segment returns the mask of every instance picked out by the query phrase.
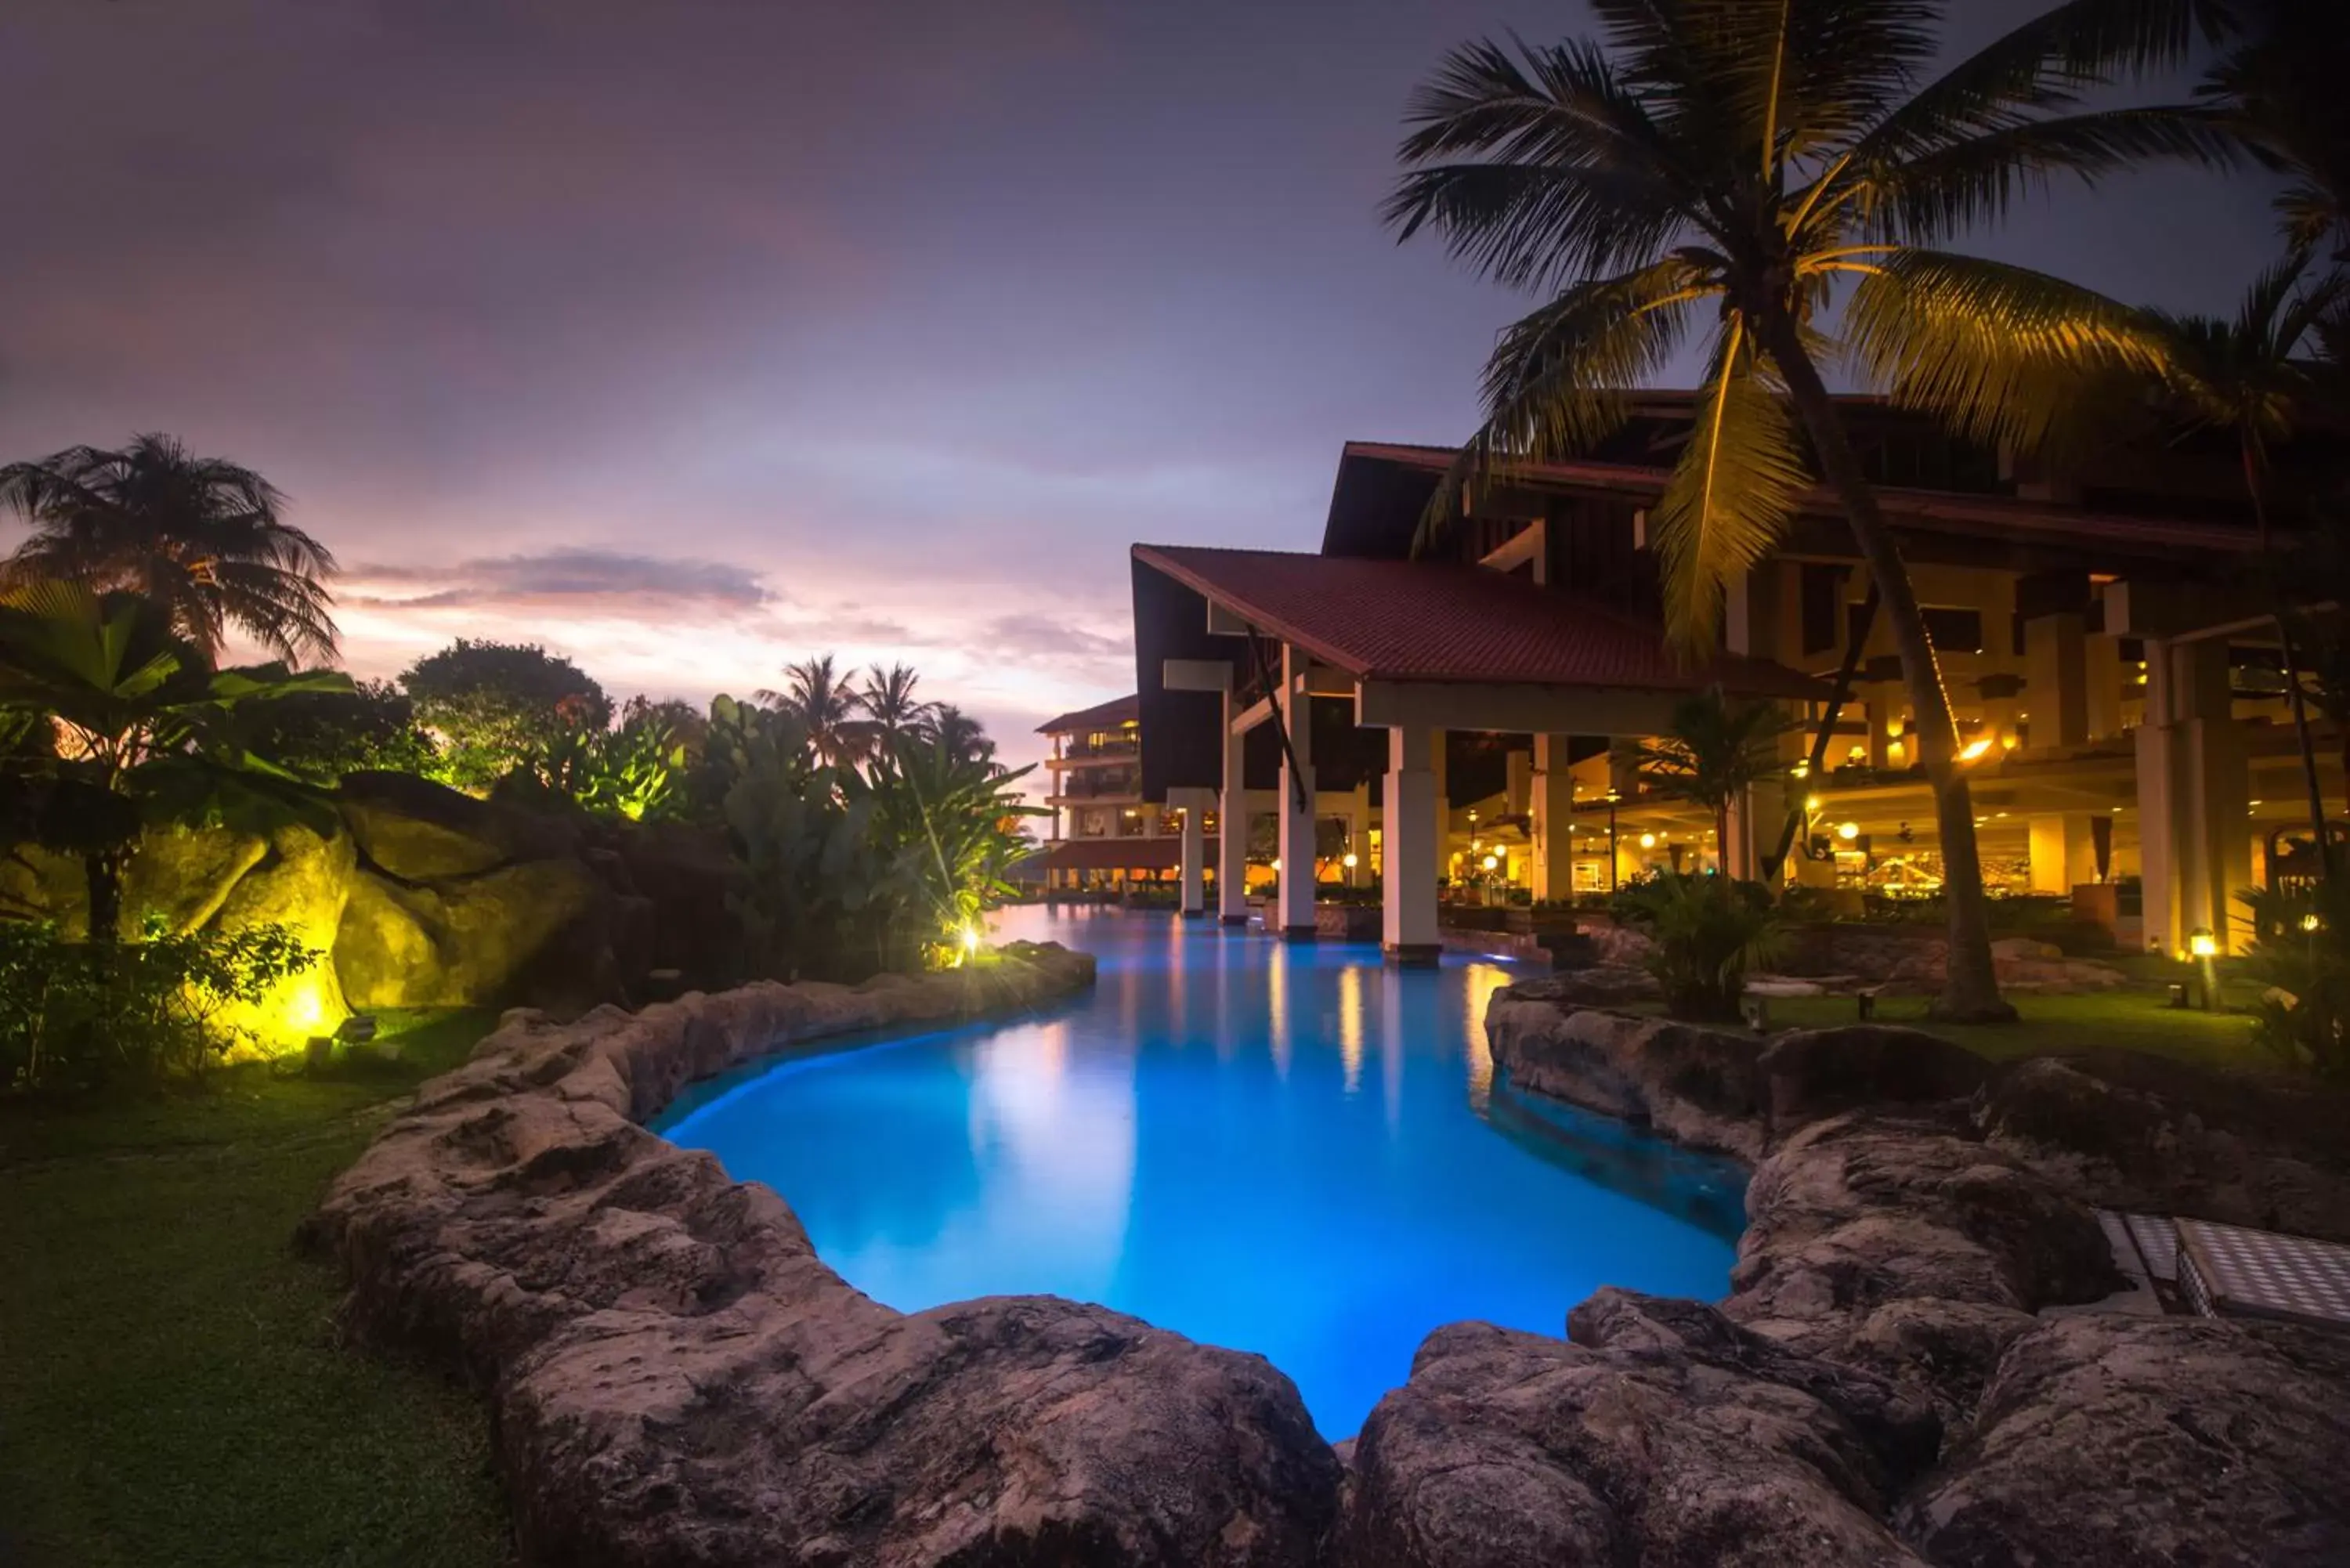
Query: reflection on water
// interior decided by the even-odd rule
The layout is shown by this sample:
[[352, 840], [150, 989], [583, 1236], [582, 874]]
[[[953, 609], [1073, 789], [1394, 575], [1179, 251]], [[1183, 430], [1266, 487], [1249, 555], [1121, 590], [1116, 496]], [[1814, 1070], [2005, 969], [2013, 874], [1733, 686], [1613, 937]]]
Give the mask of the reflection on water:
[[1473, 1318], [1556, 1334], [1567, 1309], [1602, 1283], [1710, 1298], [1724, 1290], [1742, 1185], [1736, 1168], [1689, 1158], [1614, 1125], [1523, 1105], [1496, 1083], [1481, 1019], [1511, 967], [1482, 960], [1398, 971], [1366, 946], [1284, 943], [1212, 923], [1096, 910], [1055, 918], [1026, 909], [1005, 919], [1006, 934], [1059, 940], [1097, 952], [1102, 967], [1097, 991], [1031, 1020], [802, 1058], [697, 1092], [669, 1117], [669, 1137], [715, 1152], [736, 1177], [767, 1182], [791, 1201], [825, 1259], [861, 1290], [908, 1311], [988, 1293], [1050, 1293], [1101, 1302], [1203, 1341], [1262, 1352], [1295, 1380], [1326, 1436], [1350, 1434], [1379, 1394], [1403, 1379], [1419, 1340], [1439, 1324]]

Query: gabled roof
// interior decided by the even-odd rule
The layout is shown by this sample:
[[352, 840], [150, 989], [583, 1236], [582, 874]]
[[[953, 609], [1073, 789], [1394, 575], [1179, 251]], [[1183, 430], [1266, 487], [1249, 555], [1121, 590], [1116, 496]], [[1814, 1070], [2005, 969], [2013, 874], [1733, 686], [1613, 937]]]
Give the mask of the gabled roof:
[[[2101, 547], [2163, 556], [2238, 556], [2259, 548], [2255, 531], [2231, 524], [2123, 515], [2003, 496], [1881, 485], [1875, 491], [1887, 519], [1898, 528], [1927, 533], [1999, 536], [2026, 543]], [[1360, 549], [1365, 526], [1408, 539], [1426, 499], [1426, 484], [1450, 469], [1458, 453], [1452, 447], [1349, 441], [1344, 447], [1323, 547]], [[1668, 467], [1612, 462], [1578, 461], [1512, 465], [1508, 477], [1512, 485], [1620, 494], [1629, 500], [1652, 501], [1661, 496], [1671, 474]], [[1360, 471], [1367, 464], [1422, 475], [1422, 487], [1398, 500]], [[1814, 486], [1800, 498], [1802, 508], [1815, 515], [1842, 518], [1842, 508], [1825, 486]]]
[[1684, 667], [1668, 651], [1659, 628], [1607, 605], [1493, 570], [1434, 561], [1403, 561], [1264, 551], [1137, 545], [1133, 558], [1235, 612], [1262, 632], [1295, 643], [1321, 662], [1361, 680], [1521, 683], [1654, 691], [1694, 691], [1718, 682], [1735, 695], [1810, 700], [1824, 694], [1818, 682], [1771, 661], [1726, 655], [1706, 665]]
[[1035, 732], [1041, 734], [1070, 733], [1118, 727], [1139, 720], [1139, 706], [1137, 695], [1130, 694], [1087, 709], [1063, 713], [1037, 727]]

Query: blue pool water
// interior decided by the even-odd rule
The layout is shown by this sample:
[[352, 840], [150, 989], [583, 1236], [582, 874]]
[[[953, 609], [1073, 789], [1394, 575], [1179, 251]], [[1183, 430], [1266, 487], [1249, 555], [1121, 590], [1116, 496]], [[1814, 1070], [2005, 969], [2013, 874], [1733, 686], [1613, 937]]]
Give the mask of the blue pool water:
[[1263, 936], [1160, 915], [1007, 910], [1000, 934], [1055, 939], [1099, 956], [1097, 990], [1034, 1018], [790, 1059], [709, 1085], [675, 1106], [660, 1129], [679, 1144], [712, 1150], [735, 1178], [765, 1182], [791, 1202], [825, 1261], [862, 1291], [902, 1311], [994, 1293], [1051, 1293], [1103, 1303], [1204, 1342], [1262, 1353], [1295, 1379], [1326, 1438], [1350, 1436], [1382, 1393], [1404, 1380], [1417, 1344], [1437, 1324], [1470, 1318], [1561, 1334], [1566, 1310], [1604, 1282], [1709, 1300], [1724, 1293], [1742, 1199], [1742, 1174], [1591, 1117], [1529, 1106], [1494, 1085], [1482, 1024], [1486, 998], [1513, 975], [1503, 962], [1449, 960], [1441, 970], [1396, 971], [1368, 946], [1279, 944]]

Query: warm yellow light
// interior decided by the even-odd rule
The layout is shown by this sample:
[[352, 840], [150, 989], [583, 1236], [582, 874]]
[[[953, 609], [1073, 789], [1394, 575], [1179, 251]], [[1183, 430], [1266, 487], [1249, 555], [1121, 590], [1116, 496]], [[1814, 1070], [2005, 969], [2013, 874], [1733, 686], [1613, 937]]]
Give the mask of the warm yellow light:
[[2190, 952], [2197, 958], [2212, 957], [2218, 951], [2216, 941], [2211, 932], [2208, 929], [2199, 929], [2190, 934], [2189, 940]]
[[1888, 742], [1887, 748], [1887, 760], [1889, 764], [1899, 765], [1906, 761], [1906, 743], [1898, 738]]
[[1969, 743], [1959, 752], [1959, 759], [1962, 762], [1972, 762], [1978, 760], [1989, 752], [1994, 743], [1992, 738], [1985, 736]]
[[1274, 857], [1271, 862], [1271, 869], [1277, 873], [1282, 869], [1282, 860], [1278, 857]]
[[1816, 814], [1821, 810], [1824, 803], [1821, 797], [1814, 794], [1806, 796], [1804, 804], [1806, 813]]
[[2301, 917], [2300, 929], [2305, 932], [2314, 932], [2321, 929], [2322, 923], [2320, 917], [2313, 912]]
[[307, 1036], [323, 1022], [325, 1015], [324, 1002], [315, 981], [307, 981], [298, 985], [287, 998], [284, 1007], [283, 1017], [286, 1027], [292, 1033]]
[[961, 941], [964, 951], [968, 954], [976, 954], [982, 944], [982, 936], [976, 926], [966, 925], [961, 935]]
[[1859, 835], [1860, 829], [1856, 822], [1847, 821], [1839, 825], [1836, 831], [1839, 837], [1847, 841], [1856, 840]]
[[1799, 780], [1808, 777], [1810, 770], [1809, 761], [1806, 759], [1796, 762], [1790, 769], [1791, 775]]
[[1645, 849], [1651, 849], [1655, 847], [1657, 841], [1656, 834], [1649, 832], [1641, 834], [1638, 841], [1641, 847]]
[[1488, 853], [1482, 859], [1482, 864], [1484, 869], [1490, 872], [1498, 868], [1500, 862], [1497, 856]]
[[1342, 858], [1342, 865], [1347, 868], [1351, 870], [1357, 867], [1358, 864], [1358, 857], [1351, 851], [1345, 854]]

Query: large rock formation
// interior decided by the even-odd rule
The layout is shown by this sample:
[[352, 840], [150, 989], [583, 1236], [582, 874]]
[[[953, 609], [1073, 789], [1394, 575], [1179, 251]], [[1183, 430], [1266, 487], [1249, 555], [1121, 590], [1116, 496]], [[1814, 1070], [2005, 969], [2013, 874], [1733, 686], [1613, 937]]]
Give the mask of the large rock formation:
[[1644, 1568], [1718, 1568], [1734, 1564], [1883, 1565], [1917, 1563], [1883, 1521], [1898, 1485], [1931, 1459], [1939, 1428], [1930, 1411], [1882, 1383], [1781, 1350], [1701, 1306], [1605, 1291], [1576, 1311], [1574, 1343], [1479, 1324], [1455, 1324], [1432, 1334], [1419, 1351], [1409, 1383], [1378, 1405], [1357, 1443], [1339, 1560], [1353, 1568], [1549, 1568], [1570, 1563], [1638, 1563]]
[[1642, 1121], [1669, 1136], [1755, 1161], [1732, 1293], [1718, 1309], [1603, 1292], [1568, 1315], [1573, 1343], [1462, 1324], [1430, 1336], [1407, 1383], [1376, 1408], [1354, 1450], [1340, 1561], [1388, 1568], [1492, 1568], [1552, 1563], [1918, 1564], [2035, 1568], [2062, 1563], [2308, 1565], [2350, 1561], [2350, 1501], [2335, 1481], [2350, 1462], [2350, 1338], [2310, 1328], [2143, 1316], [2085, 1308], [2118, 1282], [2089, 1203], [2121, 1202], [2338, 1235], [2350, 1221], [2341, 1098], [2117, 1055], [1993, 1069], [1929, 1036], [1872, 1027], [1753, 1038], [1578, 1008], [1558, 987], [1536, 983], [1499, 992], [1487, 1019], [1502, 1092], [1537, 1092]]
[[307, 1231], [350, 1275], [347, 1323], [369, 1341], [431, 1351], [469, 1368], [489, 1392], [525, 1558], [536, 1563], [656, 1564], [1301, 1564], [1316, 1563], [1336, 1512], [1338, 1468], [1288, 1381], [1261, 1358], [1201, 1346], [1100, 1308], [1050, 1298], [999, 1298], [904, 1315], [865, 1298], [823, 1265], [784, 1202], [641, 1128], [685, 1083], [792, 1043], [1023, 1004], [1091, 980], [1091, 960], [1048, 948], [1016, 950], [1003, 966], [859, 987], [760, 985], [627, 1012], [603, 1008], [567, 1026], [515, 1015], [460, 1070], [433, 1082], [335, 1186]]
[[[408, 774], [359, 774], [348, 776], [321, 826], [286, 826], [262, 836], [227, 826], [157, 829], [145, 836], [126, 877], [125, 909], [160, 917], [171, 930], [234, 929], [267, 919], [286, 923], [331, 961], [296, 982], [322, 1026], [351, 1008], [533, 1005], [572, 1013], [600, 1002], [642, 999], [656, 967], [707, 981], [731, 960], [736, 946], [724, 905], [730, 866], [715, 836], [681, 829], [630, 829], [473, 798]], [[86, 920], [86, 891], [78, 862], [25, 846], [0, 865], [0, 899], [77, 930]], [[278, 1028], [296, 1014], [274, 998], [255, 1020]]]
[[1772, 1143], [1811, 1121], [1856, 1106], [1929, 1104], [1973, 1094], [1991, 1073], [1984, 1060], [1930, 1033], [1887, 1026], [1789, 1032], [1771, 1038], [1608, 1011], [1589, 1002], [1579, 975], [1527, 981], [1498, 991], [1489, 1003], [1485, 1026], [1495, 1063], [1516, 1086], [1654, 1128], [1679, 1143], [1755, 1160]]
[[2263, 1568], [2328, 1568], [2350, 1562], [2350, 1508], [2341, 1484], [2350, 1455], [2350, 1336], [2264, 1323], [2091, 1314], [2043, 1324], [2010, 1346], [1964, 1439], [1899, 1509], [1899, 1529], [1931, 1562], [1950, 1568], [2007, 1568], [2025, 1564], [2257, 1564]]

